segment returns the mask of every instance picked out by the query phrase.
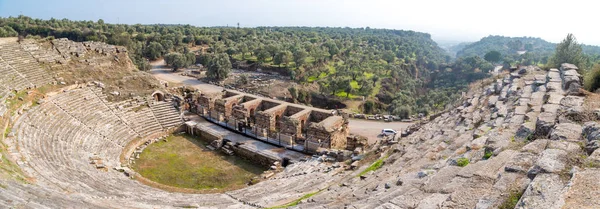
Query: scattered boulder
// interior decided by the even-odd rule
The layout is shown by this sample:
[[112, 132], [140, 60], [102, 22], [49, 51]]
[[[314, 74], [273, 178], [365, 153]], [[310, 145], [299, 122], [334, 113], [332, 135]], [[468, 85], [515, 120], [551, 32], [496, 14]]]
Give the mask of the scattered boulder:
[[553, 140], [568, 140], [572, 141], [577, 140], [581, 137], [582, 131], [582, 126], [574, 123], [558, 123], [551, 132], [550, 135], [550, 139]]
[[517, 154], [505, 165], [504, 169], [506, 172], [521, 173], [526, 174], [531, 166], [533, 166], [533, 162], [535, 161], [536, 155], [526, 152], [522, 152]]
[[515, 208], [518, 209], [541, 208], [549, 209], [552, 208], [560, 208], [561, 204], [561, 196], [564, 191], [565, 183], [560, 179], [559, 175], [555, 174], [538, 174], [528, 186], [520, 200], [517, 204]]
[[567, 152], [563, 150], [557, 149], [547, 149], [542, 152], [542, 153], [540, 158], [536, 162], [534, 167], [535, 167], [539, 168], [540, 172], [545, 173], [557, 173], [565, 169], [566, 167], [566, 162]]
[[582, 130], [585, 141], [586, 142], [585, 147], [586, 152], [589, 154], [593, 153], [596, 149], [600, 147], [600, 126], [598, 123], [594, 122], [586, 122], [584, 126], [583, 130]]
[[574, 96], [565, 96], [560, 102], [560, 104], [567, 107], [571, 107], [582, 106], [584, 102], [584, 97]]
[[554, 126], [555, 124], [556, 116], [554, 113], [546, 112], [542, 112], [538, 117], [538, 119], [536, 123], [536, 129], [535, 133], [536, 137], [547, 137]]
[[527, 122], [522, 124], [521, 125], [517, 131], [515, 136], [523, 139], [525, 139], [533, 135], [535, 131], [535, 123], [531, 122]]
[[524, 146], [521, 150], [527, 152], [529, 152], [535, 154], [539, 154], [543, 152], [547, 147], [548, 143], [548, 140], [546, 139], [538, 139]]

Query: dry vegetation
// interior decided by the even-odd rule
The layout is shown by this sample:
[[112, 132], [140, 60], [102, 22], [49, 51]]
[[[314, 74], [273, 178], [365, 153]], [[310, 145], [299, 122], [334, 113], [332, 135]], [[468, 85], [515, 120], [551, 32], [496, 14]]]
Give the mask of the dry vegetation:
[[[151, 74], [137, 70], [125, 53], [114, 56], [107, 56], [92, 52], [88, 52], [85, 58], [80, 58], [72, 57], [73, 60], [66, 65], [52, 68], [50, 71], [59, 81], [64, 81], [68, 84], [80, 83], [84, 83], [96, 81], [102, 82], [106, 87], [104, 91], [108, 96], [108, 100], [117, 101], [124, 99], [129, 98], [131, 94], [136, 95], [144, 95], [152, 93], [156, 89], [160, 87], [160, 84]], [[109, 93], [114, 91], [119, 92], [120, 96], [115, 96]], [[101, 65], [89, 64], [87, 63], [101, 63]]]

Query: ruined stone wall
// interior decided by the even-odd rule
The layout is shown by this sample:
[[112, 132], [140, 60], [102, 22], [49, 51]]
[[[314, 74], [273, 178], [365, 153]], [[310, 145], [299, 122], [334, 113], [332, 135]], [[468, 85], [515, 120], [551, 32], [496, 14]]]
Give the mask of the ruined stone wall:
[[222, 113], [226, 113], [227, 111], [226, 105], [227, 101], [223, 99], [216, 99], [214, 105], [214, 110], [217, 112]]
[[271, 122], [270, 124], [271, 119], [271, 115], [267, 113], [263, 112], [257, 112], [255, 116], [255, 126], [262, 129], [271, 129]]
[[278, 103], [264, 100], [262, 101], [261, 101], [260, 105], [259, 105], [257, 110], [264, 111], [265, 111], [271, 108], [275, 107], [279, 105], [281, 105], [281, 103]]
[[297, 107], [289, 105], [290, 106], [287, 106], [285, 111], [284, 114], [286, 116], [291, 116], [295, 114], [304, 110], [304, 108]]
[[211, 110], [214, 108], [214, 99], [206, 95], [203, 94], [198, 97], [198, 104], [202, 109], [198, 110], [203, 114], [206, 114]]
[[208, 107], [206, 108], [212, 109], [214, 106], [214, 102], [213, 98], [210, 97], [206, 95], [200, 95], [198, 98], [199, 105], [203, 106], [204, 107]]
[[357, 135], [351, 135], [353, 136], [348, 136], [347, 139], [346, 150], [354, 150], [358, 147], [362, 147], [363, 146], [368, 145], [368, 140], [366, 137]]
[[221, 134], [207, 127], [201, 126], [197, 126], [191, 129], [186, 129], [189, 135], [197, 136], [202, 139], [208, 141], [209, 143], [216, 140], [222, 140], [223, 138]]
[[281, 133], [287, 134], [290, 135], [294, 135], [297, 137], [302, 137], [302, 127], [307, 127], [308, 122], [308, 118], [310, 115], [311, 111], [309, 110], [304, 110], [289, 116], [284, 116], [282, 121], [280, 124], [280, 129]]
[[237, 105], [241, 100], [243, 97], [243, 95], [234, 95], [226, 98], [218, 99], [216, 99], [215, 104], [215, 111], [219, 112], [224, 114], [224, 117], [230, 117], [232, 113], [233, 106]]
[[262, 155], [260, 154], [261, 152], [257, 150], [253, 150], [243, 146], [232, 146], [232, 149], [236, 155], [241, 157], [245, 159], [266, 167], [272, 166], [274, 162], [280, 161], [280, 159], [274, 158], [266, 155]]
[[94, 51], [98, 53], [106, 55], [119, 53], [122, 52], [126, 52], [126, 48], [124, 47], [119, 47], [112, 45], [111, 45], [101, 42], [87, 41], [82, 44], [89, 50]]
[[232, 112], [232, 117], [233, 117], [238, 120], [245, 120], [248, 116], [249, 114], [247, 110], [242, 106], [238, 106], [240, 105], [233, 107]]
[[[315, 142], [321, 142], [321, 146], [327, 148], [346, 149], [347, 141], [346, 137], [348, 136], [349, 132], [346, 121], [342, 117], [336, 116], [331, 116], [319, 123], [312, 123], [309, 128], [307, 134], [308, 137], [307, 140]], [[331, 147], [329, 146], [331, 143]]]
[[335, 131], [331, 133], [331, 147], [329, 148], [338, 149], [346, 149], [348, 144], [348, 140], [347, 137], [349, 133], [349, 128], [345, 125], [340, 128], [340, 129]]
[[[286, 105], [281, 105], [274, 107], [262, 112], [271, 115], [268, 126], [270, 130], [274, 131], [278, 129], [277, 124], [278, 126], [277, 122], [281, 122], [283, 119], [283, 113], [284, 113], [286, 109]], [[277, 121], [277, 118], [279, 118], [279, 121]]]
[[233, 109], [232, 116], [239, 120], [243, 120], [251, 116], [250, 113], [251, 115], [252, 110], [256, 110], [258, 106], [261, 102], [263, 100], [257, 99], [256, 99], [245, 102], [233, 107]]
[[301, 137], [301, 132], [300, 126], [301, 128], [300, 120], [299, 120], [296, 118], [291, 117], [287, 116], [284, 116], [281, 121], [280, 124], [280, 132], [284, 134], [291, 135], [296, 135], [297, 137]]
[[318, 111], [312, 111], [309, 118], [310, 122], [315, 122], [317, 123], [322, 121], [326, 119], [327, 118], [332, 115], [331, 113]]
[[64, 56], [75, 55], [73, 56], [81, 57], [85, 56], [86, 51], [86, 47], [80, 42], [75, 42], [71, 41], [66, 38], [59, 38], [61, 39], [56, 39], [52, 40], [52, 43], [57, 50]]

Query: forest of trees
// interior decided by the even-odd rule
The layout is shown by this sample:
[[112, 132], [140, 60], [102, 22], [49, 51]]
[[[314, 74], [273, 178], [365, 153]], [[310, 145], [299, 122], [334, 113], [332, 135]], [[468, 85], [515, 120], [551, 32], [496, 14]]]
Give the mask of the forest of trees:
[[[488, 37], [466, 46], [458, 54], [456, 61], [432, 40], [429, 34], [411, 31], [363, 28], [285, 27], [236, 28], [232, 27], [197, 27], [189, 25], [142, 25], [108, 24], [103, 21], [73, 21], [65, 19], [41, 20], [19, 15], [19, 17], [0, 18], [0, 36], [37, 36], [43, 38], [68, 38], [75, 41], [100, 41], [128, 47], [130, 59], [143, 71], [150, 69], [149, 61], [162, 58], [175, 70], [196, 64], [202, 64], [208, 69], [207, 76], [220, 81], [227, 77], [232, 65], [256, 65], [261, 68], [277, 70], [301, 85], [318, 85], [319, 91], [306, 92], [300, 88], [289, 90], [294, 100], [300, 102], [310, 102], [312, 95], [340, 99], [366, 99], [361, 108], [364, 113], [389, 113], [397, 115], [409, 115], [439, 111], [456, 100], [471, 82], [486, 77], [488, 71], [494, 68], [493, 64], [514, 63], [529, 59], [534, 63], [547, 60], [551, 54], [544, 52], [555, 49], [553, 45], [543, 44], [543, 39], [504, 41], [505, 37]], [[538, 48], [544, 49], [529, 58], [512, 57], [511, 52], [524, 49], [536, 49], [529, 53], [535, 53]], [[193, 52], [189, 49], [200, 45], [201, 50]], [[489, 54], [491, 50], [499, 53]], [[509, 52], [503, 46], [509, 46]]]
[[[555, 51], [557, 45], [546, 41], [540, 38], [524, 37], [487, 36], [478, 41], [467, 45], [457, 52], [457, 57], [463, 57], [478, 56], [483, 57], [488, 53], [493, 51], [498, 52], [501, 56], [500, 64], [509, 65], [513, 64], [532, 65], [540, 65], [540, 66], [548, 64]], [[581, 62], [582, 68], [589, 68], [595, 63], [600, 60], [600, 46], [580, 45], [583, 53], [582, 56], [583, 61]]]

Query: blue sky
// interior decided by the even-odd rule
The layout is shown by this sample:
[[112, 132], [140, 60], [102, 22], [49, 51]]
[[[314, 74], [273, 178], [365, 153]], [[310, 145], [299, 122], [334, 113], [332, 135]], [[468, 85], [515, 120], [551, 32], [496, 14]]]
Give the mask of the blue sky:
[[21, 14], [37, 18], [48, 19], [52, 17], [60, 19], [65, 18], [76, 20], [94, 20], [102, 19], [109, 23], [146, 24], [162, 23], [175, 24], [189, 24], [199, 26], [232, 26], [239, 22], [242, 27], [267, 26], [314, 26], [387, 28], [412, 30], [430, 33], [435, 40], [454, 41], [475, 41], [487, 35], [526, 36], [539, 37], [557, 43], [569, 33], [574, 33], [580, 42], [587, 44], [600, 45], [599, 29], [594, 23], [598, 18], [595, 11], [600, 5], [593, 1], [576, 0], [564, 1], [513, 0], [493, 1], [471, 0], [396, 0], [345, 0], [229, 0], [207, 1], [179, 0], [164, 1], [148, 0], [78, 0], [67, 0], [45, 1], [39, 0], [0, 0], [0, 17], [17, 16]]

